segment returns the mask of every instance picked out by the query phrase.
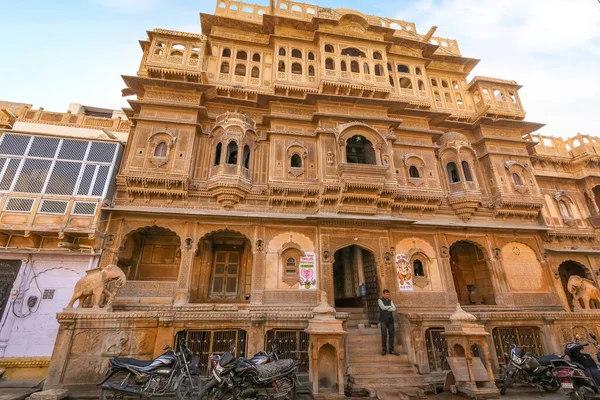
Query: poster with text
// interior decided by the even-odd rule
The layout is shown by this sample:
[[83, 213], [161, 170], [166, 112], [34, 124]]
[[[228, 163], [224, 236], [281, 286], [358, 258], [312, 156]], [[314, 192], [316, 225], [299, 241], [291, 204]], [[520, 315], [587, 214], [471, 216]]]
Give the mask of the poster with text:
[[314, 252], [305, 252], [300, 261], [299, 270], [301, 283], [299, 287], [300, 290], [317, 290], [317, 279], [316, 260], [316, 256]]
[[398, 279], [399, 291], [414, 291], [413, 283], [412, 274], [410, 266], [409, 259], [406, 254], [396, 254], [396, 270]]

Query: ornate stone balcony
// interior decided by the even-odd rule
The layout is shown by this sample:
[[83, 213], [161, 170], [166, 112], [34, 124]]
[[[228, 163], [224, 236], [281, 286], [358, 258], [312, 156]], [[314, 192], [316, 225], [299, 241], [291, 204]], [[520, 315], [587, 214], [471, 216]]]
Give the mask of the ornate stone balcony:
[[252, 184], [249, 170], [240, 165], [234, 164], [222, 164], [211, 167], [207, 184], [207, 188], [211, 194], [216, 198], [217, 202], [223, 205], [226, 209], [231, 208], [242, 200], [250, 191]]
[[475, 182], [458, 182], [456, 183], [451, 183], [450, 186], [451, 191], [448, 196], [448, 203], [458, 216], [465, 221], [468, 221], [481, 205], [483, 200], [481, 192]]

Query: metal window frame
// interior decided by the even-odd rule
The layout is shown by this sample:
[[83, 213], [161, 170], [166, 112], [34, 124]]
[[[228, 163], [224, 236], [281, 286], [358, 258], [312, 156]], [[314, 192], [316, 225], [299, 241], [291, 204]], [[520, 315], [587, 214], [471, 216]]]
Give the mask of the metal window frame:
[[[29, 197], [8, 197], [4, 204], [3, 210], [1, 211], [6, 212], [14, 212], [16, 213], [31, 212], [35, 203], [35, 198]], [[9, 203], [12, 199], [19, 200], [30, 200], [32, 201], [31, 206], [29, 210], [13, 210], [7, 209], [7, 207]]]
[[[71, 210], [71, 215], [88, 216], [94, 216], [97, 210], [99, 202], [85, 201], [74, 201], [73, 204], [73, 206]], [[76, 213], [75, 211], [76, 205], [79, 203], [92, 204], [95, 206], [94, 211], [92, 214], [88, 214]]]
[[[65, 215], [68, 209], [69, 202], [68, 200], [48, 199], [42, 199], [37, 210], [37, 214], [41, 214], [60, 215]], [[45, 202], [48, 202], [46, 201], [62, 202], [67, 203], [65, 207], [65, 211], [61, 213], [53, 212], [42, 211], [42, 208]]]

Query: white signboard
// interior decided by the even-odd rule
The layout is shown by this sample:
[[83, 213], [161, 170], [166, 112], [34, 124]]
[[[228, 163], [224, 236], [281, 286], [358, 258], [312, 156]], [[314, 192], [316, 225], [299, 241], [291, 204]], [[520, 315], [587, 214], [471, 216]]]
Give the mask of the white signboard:
[[299, 271], [301, 283], [298, 290], [317, 290], [317, 277], [316, 260], [316, 256], [314, 252], [305, 252], [300, 260]]
[[412, 273], [408, 257], [404, 254], [397, 254], [395, 262], [396, 264], [396, 271], [398, 280], [399, 290], [402, 291], [414, 291]]

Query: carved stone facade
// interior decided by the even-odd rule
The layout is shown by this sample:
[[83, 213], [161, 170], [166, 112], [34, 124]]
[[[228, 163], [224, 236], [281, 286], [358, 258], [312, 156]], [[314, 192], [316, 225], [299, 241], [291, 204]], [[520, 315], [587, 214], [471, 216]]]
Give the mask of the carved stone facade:
[[[501, 358], [494, 341], [498, 329], [536, 328], [545, 351], [560, 351], [565, 340], [572, 337], [572, 320], [591, 332], [600, 327], [600, 313], [571, 311], [572, 299], [565, 289], [569, 275], [578, 274], [595, 282], [600, 266], [596, 188], [600, 183], [600, 160], [595, 138], [581, 137], [578, 144], [533, 136], [541, 124], [525, 121], [517, 82], [485, 77], [466, 78], [478, 61], [461, 55], [456, 41], [418, 33], [413, 23], [365, 15], [352, 10], [334, 10], [283, 0], [275, 1], [272, 8], [227, 0], [218, 0], [215, 15], [201, 14], [203, 35], [155, 29], [147, 34], [138, 75], [124, 77], [131, 107], [126, 112], [133, 126], [117, 179], [117, 191], [110, 212], [100, 266], [115, 264], [124, 269], [128, 281], [113, 303], [114, 313], [87, 316], [67, 311], [58, 315], [61, 329], [47, 384], [68, 385], [101, 376], [107, 355], [156, 356], [178, 330], [238, 329], [247, 332], [246, 355], [261, 349], [270, 330], [306, 330], [322, 289], [335, 308], [370, 309], [382, 289], [389, 288], [401, 319], [399, 341], [410, 363], [419, 365], [421, 372], [433, 372], [427, 336], [431, 329], [443, 328], [458, 303], [485, 326], [494, 370]], [[397, 262], [406, 262], [409, 270], [399, 279]], [[348, 319], [348, 310], [337, 317]], [[359, 294], [364, 283], [367, 295]]]

